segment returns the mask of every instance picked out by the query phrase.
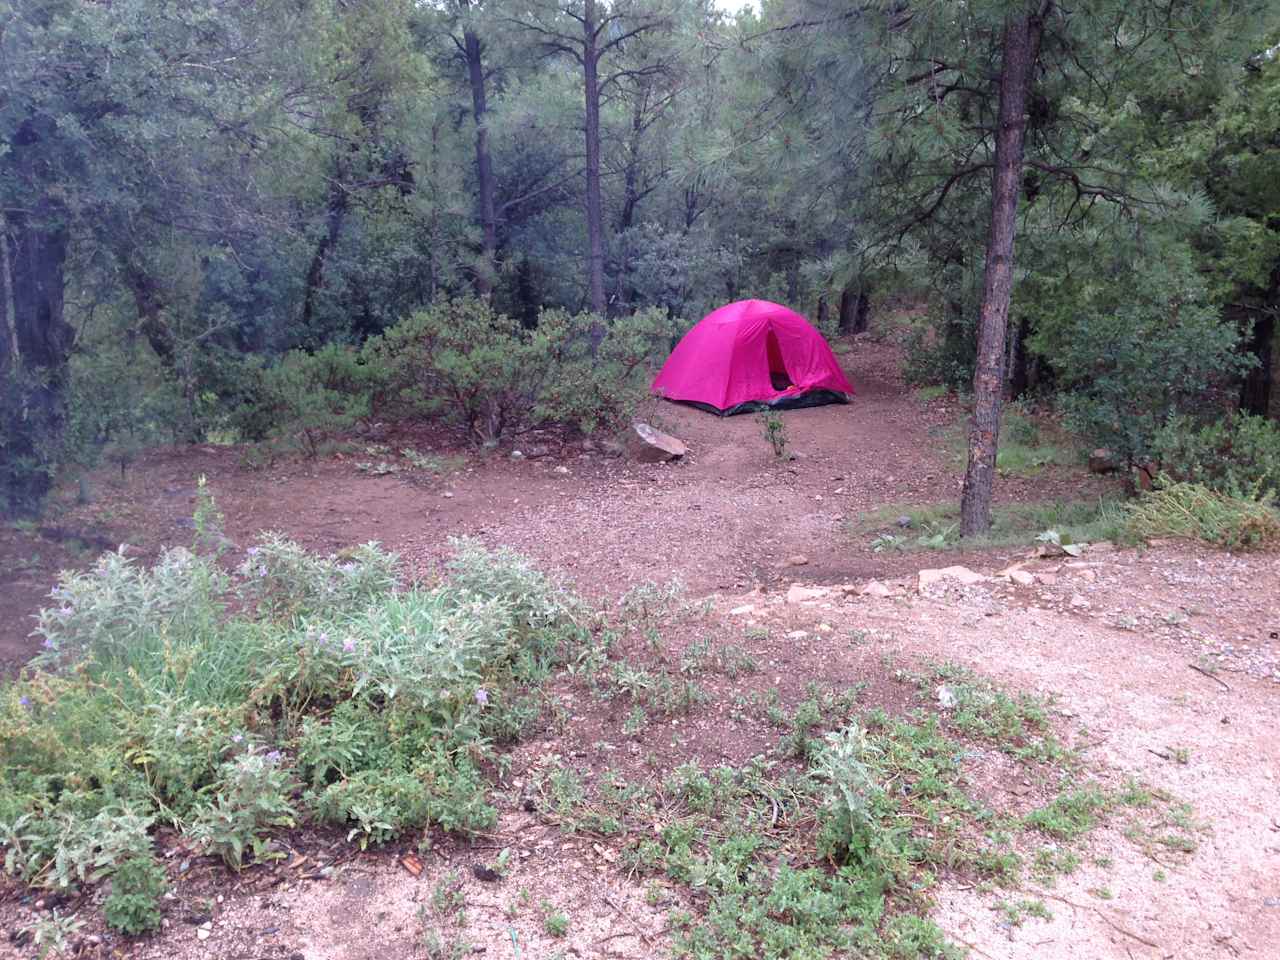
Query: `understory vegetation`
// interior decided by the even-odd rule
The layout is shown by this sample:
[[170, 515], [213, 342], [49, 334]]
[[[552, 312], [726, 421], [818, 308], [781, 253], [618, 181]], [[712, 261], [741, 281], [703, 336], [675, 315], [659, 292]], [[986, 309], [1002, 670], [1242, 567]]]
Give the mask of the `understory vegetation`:
[[274, 837], [303, 823], [329, 823], [343, 828], [352, 843], [373, 847], [430, 823], [462, 835], [491, 826], [496, 815], [485, 794], [502, 745], [519, 737], [542, 712], [537, 687], [555, 669], [574, 658], [590, 637], [590, 617], [583, 606], [519, 557], [460, 541], [441, 585], [397, 588], [396, 558], [370, 544], [330, 557], [312, 556], [286, 540], [267, 534], [229, 576], [212, 555], [171, 548], [148, 570], [121, 553], [105, 554], [90, 571], [64, 575], [38, 622], [45, 650], [19, 680], [6, 683], [0, 696], [0, 834], [5, 870], [29, 884], [64, 890], [110, 879], [107, 921], [132, 934], [158, 925], [154, 831], [165, 826], [234, 869], [280, 856]]
[[[623, 735], [640, 738], [648, 724], [698, 714], [712, 700], [708, 680], [753, 678], [760, 669], [746, 648], [700, 641], [668, 657], [662, 625], [704, 615], [676, 583], [632, 589], [606, 620], [519, 556], [459, 540], [438, 585], [399, 585], [396, 558], [369, 544], [329, 557], [314, 556], [276, 535], [265, 535], [230, 573], [213, 550], [170, 549], [148, 570], [121, 552], [106, 554], [88, 572], [64, 574], [38, 622], [44, 653], [0, 692], [0, 837], [5, 871], [29, 885], [68, 892], [104, 884], [106, 924], [130, 936], [158, 929], [169, 878], [158, 830], [237, 871], [284, 856], [290, 831], [326, 823], [342, 829], [351, 845], [373, 848], [433, 826], [463, 838], [495, 827], [497, 790], [510, 761], [504, 747], [567, 716], [546, 693], [553, 679], [598, 700], [622, 699], [629, 708]], [[864, 688], [826, 689], [816, 684], [789, 710], [773, 695], [737, 696], [733, 714], [754, 714], [777, 730], [777, 745], [741, 766], [645, 765], [593, 774], [550, 754], [534, 764], [528, 787], [541, 817], [615, 845], [627, 874], [667, 884], [676, 957], [808, 957], [850, 950], [869, 957], [918, 958], [960, 955], [928, 918], [931, 891], [943, 876], [963, 875], [994, 890], [1048, 883], [1079, 860], [1067, 847], [1112, 812], [1130, 808], [1134, 842], [1156, 842], [1167, 827], [1183, 852], [1195, 848], [1194, 829], [1169, 828], [1170, 802], [1132, 785], [1119, 793], [1090, 780], [1077, 756], [1055, 736], [1046, 700], [1007, 693], [969, 672], [943, 665], [893, 675], [921, 704], [903, 715], [864, 701]], [[973, 774], [996, 755], [1007, 758], [1048, 800], [1028, 813], [1003, 809], [972, 791]], [[218, 513], [206, 498], [197, 514], [197, 547], [217, 543]], [[546, 930], [563, 936], [570, 919], [548, 907]], [[639, 664], [617, 652], [640, 644], [656, 656]], [[945, 710], [927, 708], [946, 688]]]

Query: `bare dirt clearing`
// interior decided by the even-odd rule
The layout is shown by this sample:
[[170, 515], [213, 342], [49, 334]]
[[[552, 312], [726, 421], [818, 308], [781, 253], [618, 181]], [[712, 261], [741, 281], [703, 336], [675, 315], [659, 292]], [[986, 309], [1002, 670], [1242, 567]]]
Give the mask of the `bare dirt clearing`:
[[[629, 733], [621, 704], [588, 702], [567, 682], [553, 724], [517, 749], [493, 799], [501, 817], [493, 833], [469, 844], [436, 835], [414, 871], [417, 840], [378, 854], [356, 854], [340, 835], [297, 838], [289, 861], [236, 875], [197, 857], [181, 875], [163, 934], [141, 942], [80, 937], [85, 955], [154, 957], [405, 958], [426, 956], [423, 933], [442, 912], [440, 896], [465, 904], [467, 923], [439, 927], [490, 957], [651, 957], [670, 949], [669, 909], [682, 902], [678, 887], [630, 876], [610, 841], [561, 832], [529, 797], [539, 770], [556, 758], [593, 778], [614, 767], [659, 780], [686, 759], [738, 764], [775, 748], [778, 731], [739, 702], [754, 693], [792, 709], [811, 681], [896, 712], [939, 702], [905, 678], [930, 662], [955, 662], [1015, 688], [1051, 695], [1059, 737], [1083, 752], [1090, 776], [1117, 788], [1130, 777], [1191, 805], [1196, 850], [1181, 855], [1125, 837], [1125, 822], [1112, 819], [1085, 840], [1080, 867], [1049, 886], [1031, 885], [1014, 896], [1044, 899], [1054, 918], [1014, 922], [996, 904], [1010, 896], [946, 877], [936, 892], [936, 920], [978, 957], [1118, 958], [1270, 956], [1280, 938], [1280, 638], [1280, 560], [1272, 556], [1240, 557], [1174, 544], [1031, 562], [1032, 587], [997, 581], [916, 591], [916, 570], [960, 562], [987, 575], [1030, 553], [1024, 547], [970, 554], [876, 553], [850, 539], [845, 524], [860, 511], [890, 502], [947, 500], [957, 495], [960, 470], [938, 438], [958, 411], [941, 400], [925, 404], [901, 387], [892, 348], [862, 341], [844, 359], [860, 394], [854, 404], [785, 413], [794, 462], [774, 462], [753, 417], [718, 419], [685, 407], [655, 406], [658, 424], [690, 443], [690, 462], [672, 466], [639, 466], [548, 437], [521, 441], [532, 457], [496, 452], [440, 477], [377, 476], [356, 466], [382, 455], [358, 450], [321, 461], [250, 470], [224, 447], [152, 454], [119, 488], [103, 477], [99, 503], [54, 511], [54, 540], [8, 530], [0, 550], [6, 655], [15, 662], [31, 654], [27, 618], [51, 583], [53, 567], [83, 564], [98, 540], [76, 553], [71, 538], [129, 542], [146, 558], [168, 543], [189, 543], [195, 475], [206, 474], [234, 542], [243, 549], [260, 529], [277, 529], [320, 551], [379, 539], [424, 574], [435, 568], [450, 535], [470, 535], [529, 554], [605, 603], [639, 582], [680, 578], [713, 603], [709, 615], [665, 623], [662, 649], [628, 648], [628, 656], [677, 662], [691, 645], [711, 639], [737, 644], [759, 664], [758, 674], [707, 681], [708, 702]], [[1005, 808], [1025, 809], [1055, 786], [1012, 778], [996, 756], [973, 757], [965, 775]], [[1105, 488], [1082, 471], [1061, 469], [1029, 480], [1002, 480], [1000, 497], [1020, 501], [1087, 496]], [[910, 589], [887, 599], [834, 591], [805, 602], [786, 602], [787, 587], [861, 582], [909, 577]], [[446, 437], [378, 433], [362, 443], [451, 453]], [[12, 931], [31, 922], [38, 895], [10, 888], [0, 911]], [[481, 879], [504, 848], [512, 861], [501, 880]], [[26, 956], [32, 948], [0, 943], [0, 955]], [[547, 919], [559, 912], [568, 920], [562, 937]]]

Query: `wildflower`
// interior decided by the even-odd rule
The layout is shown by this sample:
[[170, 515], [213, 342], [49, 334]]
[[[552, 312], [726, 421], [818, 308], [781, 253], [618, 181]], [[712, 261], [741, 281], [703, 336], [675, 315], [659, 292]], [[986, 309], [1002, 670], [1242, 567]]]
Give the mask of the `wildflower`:
[[266, 760], [273, 764], [280, 762], [282, 755], [281, 751], [277, 750], [273, 750], [266, 754]]
[[475, 692], [475, 699], [478, 704], [485, 705], [488, 703], [489, 697], [487, 690], [483, 688], [478, 688]]
[[327, 633], [322, 631], [317, 638], [317, 643], [321, 645], [327, 645], [329, 642], [329, 637]]
[[58, 608], [58, 615], [63, 618], [67, 618], [74, 612], [72, 607], [64, 605]]
[[30, 699], [25, 696], [20, 696], [19, 701], [20, 705], [25, 708], [30, 709], [31, 705]]
[[256, 556], [259, 552], [259, 547], [251, 547], [246, 550], [247, 556], [252, 557]]
[[55, 649], [55, 645], [52, 639], [48, 637], [46, 637], [43, 642], [42, 646], [47, 650], [51, 650]]
[[350, 653], [354, 652], [356, 646], [355, 641], [351, 638], [347, 638], [343, 644], [343, 652]]
[[257, 568], [256, 572], [258, 577], [265, 577], [267, 574], [267, 567], [261, 563]]
[[238, 744], [243, 742], [244, 738], [242, 734], [238, 733], [232, 736], [232, 742]]

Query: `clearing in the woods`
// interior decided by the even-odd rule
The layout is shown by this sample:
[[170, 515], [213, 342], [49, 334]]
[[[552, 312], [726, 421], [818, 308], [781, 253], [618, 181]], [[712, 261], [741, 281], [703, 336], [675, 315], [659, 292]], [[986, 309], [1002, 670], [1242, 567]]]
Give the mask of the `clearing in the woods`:
[[[783, 412], [786, 460], [775, 457], [756, 417], [721, 418], [658, 402], [644, 416], [690, 445], [685, 462], [652, 466], [609, 455], [600, 445], [547, 432], [494, 451], [472, 451], [437, 429], [375, 425], [322, 459], [262, 463], [231, 446], [152, 451], [125, 476], [97, 475], [90, 504], [59, 499], [42, 527], [0, 533], [0, 650], [11, 674], [36, 651], [31, 618], [61, 567], [87, 567], [100, 549], [123, 543], [144, 564], [167, 545], [191, 543], [197, 476], [206, 476], [237, 560], [261, 530], [276, 530], [321, 554], [373, 539], [400, 555], [409, 576], [436, 577], [453, 535], [518, 550], [618, 619], [617, 641], [596, 663], [548, 680], [549, 719], [512, 749], [494, 776], [495, 827], [465, 841], [434, 831], [362, 853], [339, 831], [289, 836], [287, 857], [238, 873], [177, 848], [167, 862], [174, 886], [161, 933], [133, 942], [90, 924], [65, 936], [84, 956], [378, 958], [479, 955], [489, 958], [807, 955], [860, 955], [859, 923], [879, 931], [883, 956], [929, 956], [936, 946], [916, 916], [933, 919], [955, 950], [986, 958], [1207, 958], [1270, 955], [1280, 938], [1280, 639], [1280, 561], [1272, 555], [1233, 555], [1184, 544], [1088, 548], [1079, 556], [1035, 557], [1036, 534], [1118, 492], [1056, 450], [1011, 461], [997, 494], [1028, 526], [1003, 545], [941, 553], [954, 521], [921, 505], [956, 503], [963, 464], [955, 452], [960, 406], [904, 387], [893, 346], [864, 339], [840, 345], [841, 360], [859, 392], [854, 404]], [[825, 827], [803, 813], [823, 775], [799, 776], [836, 756], [882, 777], [849, 805], [896, 802], [889, 819], [903, 830], [858, 852], [856, 841], [818, 859]], [[93, 904], [11, 885], [3, 891], [1, 956], [35, 954], [27, 929], [56, 906], [64, 914]], [[888, 917], [859, 916], [834, 864], [865, 858], [899, 879]], [[955, 565], [983, 576], [921, 585], [919, 570]], [[824, 736], [854, 718], [866, 737], [823, 751]], [[918, 866], [895, 874], [894, 855]]]

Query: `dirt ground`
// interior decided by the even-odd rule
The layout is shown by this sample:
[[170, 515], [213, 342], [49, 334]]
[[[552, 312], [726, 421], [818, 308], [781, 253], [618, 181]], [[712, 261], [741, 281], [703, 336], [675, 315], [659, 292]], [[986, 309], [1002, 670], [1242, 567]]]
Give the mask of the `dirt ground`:
[[[29, 620], [59, 567], [85, 565], [103, 545], [125, 542], [144, 560], [167, 544], [189, 542], [196, 476], [206, 474], [233, 542], [243, 550], [258, 531], [277, 528], [315, 550], [333, 550], [372, 538], [399, 552], [414, 572], [430, 575], [455, 534], [526, 552], [603, 603], [637, 583], [678, 577], [713, 606], [700, 632], [731, 638], [761, 661], [760, 677], [722, 684], [720, 703], [737, 688], [779, 689], [785, 702], [808, 682], [879, 684], [878, 698], [894, 698], [894, 672], [932, 661], [956, 662], [1013, 687], [1051, 695], [1063, 739], [1083, 748], [1093, 776], [1117, 785], [1131, 776], [1191, 803], [1201, 824], [1198, 850], [1186, 861], [1164, 863], [1108, 826], [1090, 836], [1081, 868], [1049, 888], [1024, 891], [1044, 898], [1054, 917], [1013, 926], [994, 906], [997, 897], [955, 881], [941, 885], [935, 919], [974, 956], [992, 958], [1203, 958], [1274, 955], [1280, 938], [1280, 741], [1275, 734], [1280, 692], [1280, 558], [1235, 556], [1179, 544], [1089, 551], [1083, 558], [1029, 559], [1026, 547], [975, 553], [875, 553], [847, 533], [858, 512], [884, 504], [955, 499], [962, 469], [941, 439], [960, 412], [945, 399], [924, 402], [901, 385], [893, 347], [862, 339], [841, 357], [860, 393], [854, 403], [784, 413], [793, 462], [776, 463], [753, 417], [719, 419], [689, 408], [655, 404], [645, 416], [688, 442], [692, 454], [679, 465], [640, 465], [553, 435], [522, 438], [517, 448], [466, 454], [465, 466], [436, 478], [360, 470], [387, 449], [457, 454], [456, 438], [429, 431], [373, 429], [355, 449], [324, 459], [251, 470], [230, 447], [154, 452], [124, 479], [98, 475], [93, 504], [60, 500], [42, 531], [6, 530], [0, 535], [0, 653], [13, 668], [33, 651]], [[286, 863], [233, 876], [199, 859], [173, 867], [182, 878], [163, 933], [145, 942], [82, 942], [103, 956], [345, 959], [424, 957], [421, 915], [441, 885], [466, 895], [466, 940], [485, 958], [661, 956], [668, 947], [667, 913], [678, 892], [629, 878], [607, 845], [562, 833], [524, 808], [528, 773], [554, 754], [588, 769], [641, 750], [673, 765], [687, 757], [738, 763], [755, 750], [755, 739], [713, 707], [655, 727], [640, 747], [621, 735], [621, 715], [578, 707], [566, 697], [564, 727], [521, 746], [494, 800], [501, 817], [494, 833], [469, 846], [439, 836], [419, 863], [402, 860], [418, 843], [380, 854], [357, 854], [338, 836], [300, 839]], [[1070, 468], [998, 484], [1002, 501], [1073, 499], [1103, 492], [1107, 482]], [[996, 579], [917, 590], [919, 569], [960, 563], [988, 576], [1017, 560], [1037, 579], [1028, 587]], [[787, 602], [789, 586], [862, 585], [874, 578], [892, 585], [887, 598], [833, 590], [807, 601]], [[38, 906], [38, 894], [9, 889], [6, 918], [17, 925]], [[479, 878], [501, 849], [512, 850], [512, 867], [500, 882]], [[554, 907], [571, 918], [565, 937], [549, 935], [542, 919]], [[0, 940], [0, 956], [29, 954]]]

